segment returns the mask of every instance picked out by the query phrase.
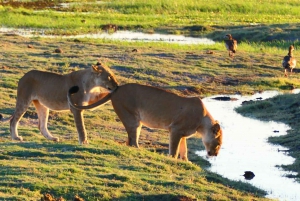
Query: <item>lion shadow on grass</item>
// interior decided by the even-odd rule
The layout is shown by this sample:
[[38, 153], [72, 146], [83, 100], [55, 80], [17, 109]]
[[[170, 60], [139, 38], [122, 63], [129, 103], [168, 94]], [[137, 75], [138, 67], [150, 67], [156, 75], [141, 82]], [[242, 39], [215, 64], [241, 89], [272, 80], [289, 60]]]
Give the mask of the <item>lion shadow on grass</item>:
[[85, 159], [86, 156], [78, 154], [78, 152], [91, 154], [103, 155], [107, 155], [120, 156], [122, 155], [121, 151], [116, 150], [112, 148], [110, 149], [98, 149], [96, 148], [77, 145], [58, 143], [54, 144], [49, 142], [44, 143], [30, 142], [5, 142], [1, 144], [4, 146], [19, 146], [20, 148], [24, 148], [28, 151], [20, 150], [9, 150], [4, 153], [6, 155], [0, 154], [0, 158], [10, 159], [17, 158], [25, 158], [34, 160], [38, 157], [42, 161], [44, 157], [55, 157], [64, 160], [73, 159]]
[[[71, 162], [78, 163], [82, 160], [85, 165], [89, 164], [89, 160], [85, 160], [89, 158], [89, 154], [107, 157], [110, 155], [114, 157], [123, 156], [122, 150], [116, 150], [113, 148], [101, 148], [88, 147], [77, 145], [58, 143], [40, 142], [42, 143], [32, 142], [15, 143], [9, 142], [3, 142], [1, 146], [9, 147], [9, 146], [13, 147], [2, 152], [0, 152], [0, 160], [9, 160], [16, 159], [32, 161], [34, 163], [38, 162], [47, 164], [51, 163], [49, 157], [54, 159], [53, 163], [54, 166], [57, 161], [65, 160]], [[256, 192], [256, 195], [261, 196], [267, 195], [265, 194], [267, 193], [249, 184], [243, 184], [239, 181], [232, 181], [205, 169], [202, 176], [209, 182], [218, 183], [246, 192]], [[70, 198], [75, 195], [68, 194], [66, 195], [58, 195], [61, 191], [58, 189], [49, 189], [49, 186], [39, 183], [28, 182], [21, 177], [12, 183], [9, 181], [4, 181], [0, 183], [0, 186], [8, 186], [18, 188], [24, 187], [34, 191], [38, 190], [42, 192], [48, 192], [49, 190], [56, 196], [67, 196]], [[200, 138], [192, 138], [187, 141], [189, 149], [189, 157], [192, 162], [204, 169], [210, 166], [209, 162], [195, 153], [197, 151], [204, 149]], [[138, 198], [145, 200], [169, 200], [173, 201], [182, 200], [193, 200], [193, 198], [169, 194], [141, 195], [127, 195], [120, 200], [139, 200]], [[5, 175], [5, 177], [24, 175], [30, 176], [36, 174], [35, 169], [29, 166], [19, 166], [3, 165], [0, 170], [0, 175]], [[131, 179], [129, 175], [119, 175], [116, 173], [104, 174], [97, 174], [98, 179], [111, 179], [115, 182], [109, 182], [108, 185], [114, 188], [118, 188], [123, 186], [123, 183], [128, 181]], [[173, 186], [177, 183], [166, 181], [158, 181], [154, 180], [147, 183], [157, 184], [165, 186]], [[125, 170], [134, 170], [137, 168], [129, 164], [127, 165], [122, 164], [118, 167]], [[168, 153], [167, 144], [160, 144], [161, 151], [166, 154]], [[107, 165], [98, 158], [98, 164], [102, 167]], [[71, 167], [67, 171], [75, 171], [77, 170]], [[160, 152], [157, 150], [153, 150], [153, 152]]]

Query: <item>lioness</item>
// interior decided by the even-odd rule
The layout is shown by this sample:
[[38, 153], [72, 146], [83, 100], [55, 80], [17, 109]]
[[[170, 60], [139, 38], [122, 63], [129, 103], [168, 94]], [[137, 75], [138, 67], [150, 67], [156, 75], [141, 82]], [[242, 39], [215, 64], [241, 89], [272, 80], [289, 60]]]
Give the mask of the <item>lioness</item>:
[[136, 84], [126, 84], [122, 86], [120, 86], [113, 92], [108, 94], [93, 104], [86, 106], [80, 106], [74, 102], [72, 96], [81, 88], [77, 86], [73, 87], [69, 90], [68, 97], [69, 104], [76, 109], [90, 109], [98, 106], [110, 100], [116, 113], [125, 127], [128, 134], [128, 139], [127, 144], [129, 145], [138, 147], [138, 141], [142, 125], [149, 127], [169, 130], [170, 133], [169, 154], [177, 159], [179, 151], [180, 158], [187, 161], [188, 160], [186, 138], [190, 137], [197, 132], [201, 134], [208, 156], [217, 156], [222, 143], [222, 131], [218, 122], [214, 120], [203, 104], [200, 98], [194, 97], [182, 97], [158, 88]]
[[19, 81], [17, 91], [17, 98], [15, 111], [13, 115], [5, 119], [0, 117], [1, 121], [10, 121], [10, 130], [12, 139], [22, 141], [22, 137], [18, 135], [17, 127], [20, 120], [26, 111], [32, 101], [36, 109], [39, 120], [39, 124], [38, 126], [43, 136], [50, 140], [59, 141], [59, 138], [54, 136], [48, 131], [47, 126], [49, 111], [49, 109], [59, 111], [69, 110], [70, 109], [73, 114], [79, 138], [79, 143], [83, 144], [87, 143], [87, 137], [83, 119], [83, 111], [75, 109], [69, 106], [67, 99], [67, 93], [70, 87], [76, 85], [80, 86], [79, 93], [74, 98], [77, 104], [85, 105], [93, 103], [98, 100], [104, 90], [114, 90], [118, 85], [114, 75], [108, 67], [98, 62], [97, 65], [92, 65], [92, 67], [88, 69], [76, 71], [65, 75], [63, 75], [35, 70], [30, 71], [23, 76]]

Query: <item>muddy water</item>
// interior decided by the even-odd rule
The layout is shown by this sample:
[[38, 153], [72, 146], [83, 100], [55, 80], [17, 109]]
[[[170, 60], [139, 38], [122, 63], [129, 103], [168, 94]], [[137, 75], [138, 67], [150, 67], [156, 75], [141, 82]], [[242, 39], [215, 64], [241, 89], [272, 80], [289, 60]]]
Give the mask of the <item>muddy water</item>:
[[118, 31], [114, 33], [108, 33], [104, 32], [93, 34], [85, 34], [69, 36], [64, 36], [48, 35], [44, 34], [45, 30], [39, 29], [19, 29], [0, 27], [0, 33], [9, 34], [14, 34], [19, 35], [25, 37], [33, 37], [58, 38], [92, 38], [97, 39], [97, 38], [113, 40], [131, 41], [154, 42], [162, 42], [182, 44], [201, 44], [212, 45], [216, 42], [207, 38], [202, 38], [186, 37], [181, 35], [159, 34], [158, 33], [150, 34], [140, 32], [126, 31]]
[[[204, 103], [214, 118], [220, 122], [223, 129], [224, 138], [222, 147], [218, 157], [208, 159], [212, 165], [209, 170], [224, 176], [232, 180], [240, 180], [251, 184], [264, 190], [268, 193], [267, 197], [281, 200], [296, 201], [300, 201], [300, 184], [295, 182], [291, 179], [283, 176], [287, 174], [294, 174], [291, 172], [286, 172], [275, 165], [292, 164], [294, 159], [283, 152], [277, 150], [286, 150], [286, 148], [281, 146], [273, 145], [267, 142], [267, 137], [274, 136], [284, 135], [289, 128], [286, 124], [271, 121], [269, 122], [264, 122], [254, 119], [244, 117], [234, 111], [234, 108], [240, 106], [243, 100], [257, 100], [257, 98], [261, 98], [265, 99], [277, 95], [279, 92], [271, 91], [260, 94], [256, 94], [252, 96], [245, 96], [233, 95], [232, 98], [239, 99], [235, 101], [219, 101], [215, 100], [210, 97], [203, 99]], [[243, 176], [245, 170], [254, 172], [255, 176], [252, 180], [245, 180]], [[206, 159], [206, 151], [201, 151], [196, 153]]]

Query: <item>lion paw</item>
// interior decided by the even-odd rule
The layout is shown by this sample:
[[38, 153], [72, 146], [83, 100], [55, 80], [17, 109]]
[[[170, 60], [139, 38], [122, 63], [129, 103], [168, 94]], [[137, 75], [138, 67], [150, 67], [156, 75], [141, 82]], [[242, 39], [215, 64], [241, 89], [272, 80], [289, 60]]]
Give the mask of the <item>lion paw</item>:
[[185, 155], [181, 156], [180, 157], [180, 158], [182, 161], [189, 162], [188, 157]]
[[88, 140], [83, 140], [85, 141], [80, 142], [81, 145], [89, 144]]
[[11, 138], [14, 140], [21, 141], [22, 143], [23, 139], [21, 136], [16, 136]]
[[51, 139], [55, 142], [59, 142], [59, 138], [58, 137], [54, 137]]

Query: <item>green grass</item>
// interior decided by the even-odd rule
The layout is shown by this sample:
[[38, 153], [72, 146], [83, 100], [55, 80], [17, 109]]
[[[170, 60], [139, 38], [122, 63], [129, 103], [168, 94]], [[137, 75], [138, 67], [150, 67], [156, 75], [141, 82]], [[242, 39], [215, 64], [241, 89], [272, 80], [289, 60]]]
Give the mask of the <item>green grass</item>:
[[[263, 2], [256, 0], [245, 2], [222, 0], [212, 2], [191, 0], [185, 1], [170, 0], [166, 2], [160, 1], [149, 1], [141, 0], [129, 1], [123, 0], [121, 1], [105, 1], [104, 3], [94, 4], [89, 2], [77, 3], [73, 3], [68, 7], [55, 9], [65, 12], [57, 12], [53, 9], [42, 10], [37, 12], [31, 9], [20, 8], [16, 9], [6, 6], [0, 8], [0, 17], [2, 26], [15, 27], [42, 28], [46, 29], [46, 33], [59, 34], [75, 34], [101, 31], [101, 25], [108, 24], [114, 24], [118, 25], [119, 29], [128, 29], [133, 30], [140, 29], [145, 31], [162, 30], [173, 33], [179, 33], [191, 35], [199, 37], [205, 35], [217, 40], [222, 40], [217, 34], [230, 30], [241, 40], [259, 41], [263, 39], [267, 41], [279, 38], [278, 34], [282, 34], [289, 35], [292, 41], [299, 33], [298, 25], [300, 17], [300, 4], [297, 0], [289, 1], [276, 0], [271, 2]], [[80, 22], [85, 18], [85, 23]], [[252, 39], [248, 39], [250, 35]]]
[[[208, 167], [209, 163], [195, 154], [195, 150], [204, 150], [201, 139], [193, 138], [189, 140], [189, 158], [193, 164], [177, 161], [167, 156], [168, 131], [143, 129], [140, 139], [141, 148], [137, 149], [125, 146], [126, 132], [113, 110], [110, 103], [92, 112], [86, 111], [84, 116], [90, 144], [86, 146], [79, 146], [76, 131], [71, 113], [50, 112], [49, 129], [53, 135], [57, 136], [62, 140], [58, 143], [49, 142], [41, 135], [38, 129], [35, 109], [31, 106], [20, 123], [19, 134], [27, 141], [21, 144], [10, 140], [9, 124], [2, 123], [0, 135], [1, 149], [0, 153], [1, 163], [0, 177], [2, 182], [0, 186], [0, 197], [9, 200], [38, 200], [45, 192], [57, 197], [61, 196], [70, 201], [76, 194], [87, 200], [141, 200], [169, 200], [177, 196], [184, 196], [188, 198], [196, 198], [200, 200], [248, 200], [263, 196], [264, 192], [248, 184], [227, 180], [202, 168]], [[210, 94], [243, 92], [252, 93], [259, 89], [252, 85], [257, 79], [244, 79], [245, 75], [251, 74], [258, 79], [265, 79], [264, 75], [260, 75], [260, 71], [265, 72], [265, 67], [256, 62], [252, 64], [253, 71], [249, 71], [247, 56], [237, 56], [234, 62], [228, 58], [226, 51], [218, 50], [212, 55], [205, 54], [206, 50], [196, 46], [182, 46], [182, 50], [174, 45], [164, 45], [160, 43], [145, 44], [124, 42], [95, 40], [87, 40], [77, 43], [72, 40], [32, 38], [26, 38], [11, 36], [4, 36], [0, 39], [5, 48], [5, 55], [1, 55], [2, 65], [7, 67], [0, 70], [0, 88], [1, 92], [0, 113], [6, 117], [14, 112], [17, 82], [25, 73], [33, 69], [64, 73], [70, 72], [74, 69], [87, 68], [101, 57], [112, 68], [121, 84], [135, 82], [159, 86], [183, 95], [195, 95], [206, 96]], [[274, 70], [268, 70], [269, 76], [284, 78], [282, 68], [273, 66]], [[52, 51], [58, 47], [62, 47], [65, 53], [57, 54]], [[236, 80], [241, 80], [239, 85], [231, 86], [229, 81]], [[131, 52], [133, 48], [138, 48], [138, 53]], [[27, 44], [32, 44], [35, 48], [28, 48]], [[256, 57], [255, 53], [250, 53], [250, 57]], [[299, 74], [295, 74], [291, 77], [298, 78]], [[215, 65], [209, 65], [213, 61]]]
[[39, 200], [41, 193], [50, 193], [55, 197], [63, 197], [70, 201], [76, 194], [87, 200], [138, 200], [142, 199], [147, 200], [170, 200], [177, 196], [185, 196], [189, 198], [197, 198], [203, 200], [209, 199], [216, 200], [222, 199], [227, 200], [235, 199], [244, 200], [252, 199], [252, 195], [239, 192], [216, 182], [211, 181], [215, 176], [202, 170], [199, 166], [178, 161], [156, 153], [150, 152], [142, 148], [139, 150], [125, 146], [121, 146], [117, 143], [112, 141], [98, 139], [96, 143], [92, 143], [86, 147], [75, 145], [67, 142], [55, 144], [47, 142], [39, 142], [33, 139], [33, 142], [21, 143], [16, 143], [6, 142], [2, 143], [0, 176], [2, 181], [0, 186], [1, 198], [8, 200]]
[[[0, 45], [2, 49], [0, 71], [0, 113], [6, 117], [14, 112], [18, 80], [28, 71], [34, 69], [62, 73], [89, 67], [101, 58], [112, 68], [121, 84], [133, 82], [158, 86], [182, 95], [205, 96], [220, 94], [248, 94], [271, 89], [289, 91], [292, 87], [300, 88], [300, 77], [298, 69], [288, 77], [284, 77], [281, 61], [288, 51], [288, 47], [292, 42], [296, 45], [295, 57], [299, 58], [298, 47], [300, 4], [297, 0], [291, 1], [275, 0], [271, 2], [263, 2], [256, 0], [241, 3], [237, 0], [212, 2], [187, 0], [155, 1], [134, 0], [128, 1], [106, 1], [100, 4], [95, 4], [85, 0], [83, 4], [73, 4], [68, 8], [60, 8], [58, 13], [55, 9], [42, 9], [38, 11], [29, 8], [14, 8], [7, 6], [0, 6], [0, 25], [9, 27], [43, 29], [50, 34], [72, 34], [101, 32], [101, 24], [117, 24], [119, 29], [140, 30], [151, 33], [158, 31], [164, 33], [181, 34], [198, 37], [205, 36], [217, 41], [214, 45], [188, 45], [116, 41], [104, 39], [66, 39], [25, 38], [14, 36], [1, 36]], [[79, 146], [76, 131], [71, 113], [50, 112], [49, 129], [55, 136], [61, 137], [59, 143], [49, 142], [39, 133], [35, 110], [32, 105], [20, 122], [19, 131], [27, 142], [21, 144], [10, 140], [9, 124], [0, 124], [0, 170], [0, 197], [6, 200], [39, 200], [43, 193], [49, 193], [56, 197], [62, 196], [69, 201], [77, 194], [86, 200], [171, 200], [183, 196], [187, 199], [212, 200], [262, 200], [265, 192], [242, 182], [231, 181], [205, 170], [209, 163], [195, 154], [195, 150], [204, 150], [201, 139], [193, 138], [188, 141], [191, 164], [175, 160], [167, 156], [168, 132], [160, 130], [143, 129], [140, 141], [141, 148], [137, 149], [125, 146], [126, 132], [113, 110], [111, 104], [107, 104], [93, 112], [85, 111], [85, 119], [90, 145]], [[286, 136], [270, 138], [270, 142], [281, 144], [290, 148], [290, 154], [297, 159], [293, 165], [282, 166], [285, 170], [299, 171], [299, 139], [297, 123], [299, 119], [297, 102], [299, 98], [296, 94], [246, 107], [244, 114], [268, 120], [272, 119], [289, 124], [292, 128]], [[232, 33], [239, 42], [238, 51], [234, 59], [229, 58], [222, 41], [225, 33]], [[62, 48], [64, 52], [60, 54], [54, 53], [55, 48]], [[299, 181], [299, 175], [288, 175]], [[207, 50], [213, 51], [215, 54], [206, 54]], [[27, 48], [29, 44], [35, 48]], [[81, 23], [82, 18], [87, 23]], [[132, 49], [139, 49], [136, 53]]]

